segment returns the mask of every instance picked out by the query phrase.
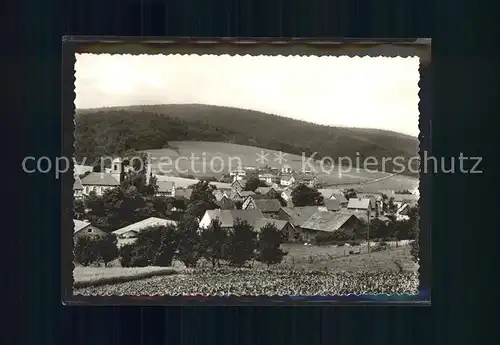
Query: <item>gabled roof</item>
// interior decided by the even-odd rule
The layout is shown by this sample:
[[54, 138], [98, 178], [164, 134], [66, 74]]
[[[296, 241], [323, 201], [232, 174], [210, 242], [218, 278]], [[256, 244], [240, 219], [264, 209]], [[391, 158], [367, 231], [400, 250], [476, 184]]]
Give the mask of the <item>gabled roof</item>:
[[368, 209], [370, 205], [370, 199], [354, 198], [350, 198], [347, 207], [349, 209]]
[[255, 199], [253, 200], [257, 208], [258, 209], [262, 212], [266, 213], [267, 212], [278, 212], [281, 208], [281, 204], [279, 200], [277, 199]]
[[347, 203], [348, 201], [342, 193], [334, 193], [332, 197], [336, 200], [340, 202], [338, 203]]
[[247, 221], [249, 224], [254, 225], [256, 219], [264, 217], [262, 213], [258, 210], [253, 209], [251, 210], [235, 210], [237, 209], [229, 210], [222, 210], [207, 210], [206, 212], [211, 220], [218, 218], [221, 223], [221, 227], [228, 228], [233, 227], [234, 222], [238, 219], [242, 221]]
[[325, 200], [329, 199], [333, 196], [334, 192], [334, 190], [332, 189], [318, 189], [318, 192], [322, 195]]
[[237, 193], [242, 197], [254, 196], [255, 194], [254, 192], [250, 191], [242, 191]]
[[197, 179], [191, 179], [174, 176], [172, 176], [153, 174], [153, 175], [157, 180], [158, 182], [163, 181], [165, 181], [174, 182], [176, 187], [179, 188], [187, 188], [192, 186], [201, 181]]
[[306, 220], [302, 226], [302, 228], [307, 229], [319, 231], [331, 232], [336, 231], [342, 227], [351, 217], [357, 218], [353, 215], [333, 212], [323, 211], [318, 211]]
[[259, 187], [257, 188], [256, 188], [254, 192], [260, 194], [267, 194], [272, 190], [273, 190], [276, 192], [278, 191], [275, 191], [274, 188], [270, 187]]
[[256, 219], [253, 225], [254, 229], [258, 232], [260, 232], [260, 229], [269, 223], [274, 224], [279, 231], [283, 230], [285, 227], [289, 222], [288, 221], [275, 219], [269, 218], [260, 218]]
[[278, 176], [273, 174], [267, 173], [262, 174], [260, 177], [263, 178], [277, 178]]
[[74, 179], [73, 190], [83, 190], [83, 186], [79, 177], [77, 176], [75, 176]]
[[158, 188], [158, 192], [162, 193], [163, 192], [171, 192], [175, 185], [174, 182], [170, 181], [157, 181]]
[[292, 179], [296, 179], [292, 176], [294, 175], [291, 175], [285, 174], [281, 176], [281, 180], [288, 181]]
[[91, 224], [90, 222], [73, 219], [74, 225], [74, 233], [76, 233], [82, 230]]
[[82, 185], [86, 186], [119, 186], [120, 184], [111, 174], [107, 173], [91, 172], [83, 178], [81, 180]]
[[149, 227], [156, 226], [163, 226], [174, 225], [178, 224], [173, 220], [165, 219], [154, 217], [149, 218], [145, 219], [114, 231], [112, 233], [118, 236], [130, 231], [134, 231], [138, 233], [143, 230]]
[[316, 206], [304, 206], [302, 207], [282, 207], [281, 210], [286, 213], [290, 217], [290, 221], [292, 225], [300, 227], [308, 218], [316, 212], [318, 211], [318, 207]]
[[224, 195], [221, 199], [216, 201], [216, 204], [222, 209], [234, 209], [235, 207], [235, 202], [225, 196]]
[[328, 211], [338, 211], [340, 208], [340, 201], [335, 199], [327, 199], [329, 200], [325, 200], [325, 206]]
[[301, 175], [300, 177], [299, 175], [297, 179], [300, 181], [311, 181], [317, 178], [313, 175]]
[[247, 180], [245, 179], [240, 179], [242, 180], [237, 180], [233, 181], [230, 185], [231, 185], [231, 187], [235, 184], [239, 184], [242, 188], [246, 188], [245, 187], [247, 183]]

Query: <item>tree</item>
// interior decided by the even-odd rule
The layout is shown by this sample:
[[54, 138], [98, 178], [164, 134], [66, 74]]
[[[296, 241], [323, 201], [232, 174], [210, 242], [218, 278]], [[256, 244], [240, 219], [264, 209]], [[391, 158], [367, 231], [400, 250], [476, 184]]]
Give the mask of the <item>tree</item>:
[[289, 253], [283, 251], [280, 247], [284, 239], [282, 234], [278, 230], [274, 224], [269, 223], [260, 229], [258, 241], [258, 253], [257, 258], [259, 262], [265, 263], [268, 267], [273, 264], [280, 263], [283, 259], [283, 257]]
[[74, 211], [76, 219], [82, 219], [85, 215], [85, 208], [84, 201], [80, 199], [76, 199], [74, 203]]
[[98, 261], [99, 259], [99, 254], [95, 238], [91, 236], [82, 236], [77, 238], [74, 244], [74, 261], [84, 266], [87, 266]]
[[180, 261], [184, 263], [186, 267], [195, 267], [199, 259], [202, 255], [202, 244], [200, 235], [198, 231], [199, 227], [198, 219], [188, 215], [184, 215], [178, 224], [177, 229], [178, 247], [176, 255]]
[[108, 263], [116, 259], [119, 254], [117, 246], [117, 238], [112, 235], [107, 235], [105, 236], [100, 236], [96, 238], [96, 242], [99, 259], [103, 261], [106, 268], [108, 265]]
[[348, 189], [345, 193], [345, 198], [348, 200], [352, 198], [357, 198], [357, 194], [355, 190], [353, 189]]
[[246, 192], [247, 191], [256, 191], [254, 190], [260, 187], [267, 187], [267, 184], [263, 181], [262, 181], [257, 177], [253, 176], [255, 177], [250, 177], [247, 181], [247, 182], [244, 188]]
[[252, 226], [247, 221], [243, 221], [237, 218], [233, 225], [233, 229], [228, 236], [225, 257], [233, 265], [242, 267], [245, 263], [253, 258], [256, 247], [256, 242], [257, 234]]
[[311, 188], [303, 184], [299, 184], [291, 193], [292, 198], [292, 202], [295, 207], [306, 206], [314, 206], [323, 204], [324, 200], [323, 197], [316, 188]]
[[207, 210], [214, 209], [218, 208], [215, 197], [213, 193], [215, 189], [212, 185], [205, 181], [201, 181], [194, 185], [191, 195], [190, 202], [186, 209], [186, 213], [199, 219], [201, 219]]
[[227, 231], [221, 227], [222, 223], [217, 219], [213, 219], [207, 229], [204, 229], [201, 233], [201, 239], [202, 243], [203, 253], [206, 259], [210, 261], [213, 267], [220, 266], [220, 260], [224, 258], [224, 252], [226, 244], [227, 236]]
[[130, 266], [137, 266], [141, 267], [154, 265], [166, 267], [171, 266], [174, 255], [177, 245], [176, 230], [174, 226], [153, 226], [143, 230], [139, 233], [135, 242], [125, 249], [122, 249], [121, 253], [130, 255], [129, 262]]

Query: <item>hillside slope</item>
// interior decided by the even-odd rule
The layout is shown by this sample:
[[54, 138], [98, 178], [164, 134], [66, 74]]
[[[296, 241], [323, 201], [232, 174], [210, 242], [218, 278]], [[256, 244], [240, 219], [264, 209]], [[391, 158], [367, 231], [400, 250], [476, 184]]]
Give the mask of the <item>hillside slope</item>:
[[[300, 155], [304, 152], [307, 156], [318, 151], [318, 158], [325, 156], [334, 158], [343, 157], [350, 157], [354, 160], [358, 152], [362, 161], [364, 157], [372, 156], [377, 158], [402, 156], [405, 160], [418, 154], [418, 140], [410, 136], [389, 131], [325, 126], [250, 110], [197, 104], [187, 105], [169, 104], [171, 105], [151, 105], [78, 110], [76, 118], [75, 146], [77, 159], [84, 157], [96, 157], [108, 154], [116, 154], [127, 149], [151, 149], [168, 147], [168, 142], [176, 140], [218, 141], [267, 148]], [[389, 163], [385, 166], [387, 171], [392, 171], [393, 165]]]

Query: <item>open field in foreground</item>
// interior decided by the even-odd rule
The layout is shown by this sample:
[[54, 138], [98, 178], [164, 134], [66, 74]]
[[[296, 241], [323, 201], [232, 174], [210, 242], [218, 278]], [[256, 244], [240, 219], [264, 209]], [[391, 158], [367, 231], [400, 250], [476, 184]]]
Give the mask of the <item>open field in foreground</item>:
[[148, 278], [153, 276], [171, 274], [175, 272], [174, 268], [156, 267], [136, 267], [132, 268], [114, 267], [88, 267], [76, 266], [73, 271], [74, 287], [82, 287], [91, 285], [110, 284], [118, 283], [131, 280]]
[[[251, 268], [234, 268], [226, 266], [216, 269], [210, 267], [193, 269], [175, 270], [173, 274], [158, 276], [153, 270], [149, 279], [143, 276], [135, 277], [133, 281], [118, 281], [104, 285], [76, 285], [74, 293], [78, 295], [156, 295], [223, 295], [227, 294], [240, 295], [329, 295], [355, 293], [415, 293], [418, 286], [418, 278], [415, 265], [411, 260], [409, 253], [409, 246], [395, 248], [384, 251], [347, 256], [342, 256], [331, 259], [330, 256], [343, 255], [343, 247], [307, 247], [303, 250], [293, 245], [286, 248], [290, 252], [284, 262], [269, 269], [258, 263]], [[84, 275], [92, 275], [90, 271]], [[310, 256], [314, 256], [311, 262]]]
[[264, 295], [271, 296], [300, 296], [323, 295], [366, 294], [382, 293], [389, 294], [416, 294], [418, 287], [418, 278], [415, 273], [383, 272], [360, 271], [354, 272], [330, 272], [311, 270], [269, 269], [246, 269], [222, 268], [220, 269], [201, 269], [168, 276], [163, 276], [111, 285], [95, 286], [75, 290], [74, 295], [102, 295], [106, 296], [121, 295], [167, 295], [171, 296], [216, 295], [222, 296], [227, 295], [254, 296]]

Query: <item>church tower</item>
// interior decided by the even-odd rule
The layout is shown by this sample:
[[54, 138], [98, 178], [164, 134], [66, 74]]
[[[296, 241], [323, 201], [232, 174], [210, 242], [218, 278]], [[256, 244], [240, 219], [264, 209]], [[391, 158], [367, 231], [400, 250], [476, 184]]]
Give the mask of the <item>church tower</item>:
[[121, 183], [121, 179], [123, 171], [123, 162], [121, 158], [115, 158], [112, 162], [111, 170], [110, 173], [117, 181]]

